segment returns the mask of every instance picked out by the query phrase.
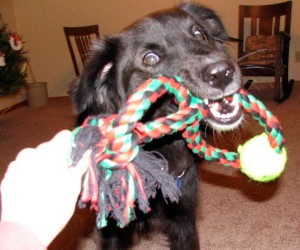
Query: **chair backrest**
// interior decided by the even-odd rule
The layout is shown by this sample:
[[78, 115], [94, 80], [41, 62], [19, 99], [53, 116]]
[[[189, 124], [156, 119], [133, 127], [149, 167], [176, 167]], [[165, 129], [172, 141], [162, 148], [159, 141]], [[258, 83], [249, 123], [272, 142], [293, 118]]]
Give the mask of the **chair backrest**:
[[[90, 48], [92, 41], [96, 39], [100, 39], [99, 29], [99, 25], [89, 25], [91, 26], [73, 27], [63, 27], [68, 46], [70, 52], [76, 75], [77, 76], [79, 76], [80, 72], [79, 71], [79, 65], [77, 60], [78, 56], [77, 57], [78, 54], [80, 58], [83, 66], [85, 64], [87, 60], [90, 55]], [[75, 49], [73, 45], [74, 44], [76, 44], [76, 51]]]
[[[285, 2], [274, 4], [269, 5], [253, 6], [240, 5], [239, 8], [238, 38], [244, 40], [246, 36], [263, 35], [267, 35], [265, 36], [273, 35], [280, 31], [284, 31], [290, 35], [291, 19], [292, 1]], [[238, 50], [238, 56], [242, 55], [244, 47], [243, 43], [239, 43]]]

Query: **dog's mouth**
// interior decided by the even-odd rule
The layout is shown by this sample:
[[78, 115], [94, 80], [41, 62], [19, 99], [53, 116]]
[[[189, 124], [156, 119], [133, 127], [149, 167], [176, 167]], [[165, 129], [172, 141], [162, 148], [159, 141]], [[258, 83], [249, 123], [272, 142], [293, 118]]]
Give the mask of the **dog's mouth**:
[[234, 95], [221, 98], [222, 99], [214, 100], [204, 99], [204, 101], [208, 111], [207, 120], [210, 125], [214, 128], [218, 130], [229, 130], [233, 129], [239, 125], [241, 123], [243, 115], [242, 111], [239, 104], [237, 94], [234, 94]]

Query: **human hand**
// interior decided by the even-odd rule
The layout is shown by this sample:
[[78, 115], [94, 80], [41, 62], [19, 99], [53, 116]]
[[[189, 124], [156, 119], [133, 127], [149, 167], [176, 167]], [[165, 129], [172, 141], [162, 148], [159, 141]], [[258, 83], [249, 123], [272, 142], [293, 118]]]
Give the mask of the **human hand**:
[[70, 152], [71, 131], [62, 131], [56, 135], [53, 139], [40, 145], [36, 149], [29, 148], [22, 150], [17, 156], [15, 161], [11, 162], [1, 184], [2, 206], [2, 221], [16, 222], [28, 228], [40, 241], [44, 246], [48, 246], [57, 235], [65, 226], [73, 214], [75, 209], [77, 199], [81, 189], [81, 179], [87, 169], [88, 164], [89, 152], [85, 154], [76, 167], [69, 167], [67, 158]]

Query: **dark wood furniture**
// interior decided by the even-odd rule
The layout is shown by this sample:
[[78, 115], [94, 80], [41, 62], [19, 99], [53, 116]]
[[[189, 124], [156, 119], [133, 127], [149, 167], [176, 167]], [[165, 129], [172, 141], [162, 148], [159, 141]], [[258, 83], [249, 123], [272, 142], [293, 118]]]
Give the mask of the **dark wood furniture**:
[[[280, 103], [287, 99], [291, 93], [294, 81], [288, 79], [289, 50], [291, 19], [292, 1], [288, 1], [280, 3], [268, 5], [252, 6], [240, 5], [239, 8], [238, 33], [238, 39], [234, 40], [238, 42], [238, 52], [239, 64], [242, 70], [243, 76], [275, 76], [274, 89], [274, 100]], [[251, 81], [245, 84], [250, 86]]]
[[[99, 25], [89, 25], [91, 26], [73, 27], [63, 27], [68, 46], [72, 60], [75, 72], [77, 77], [78, 77], [80, 73], [79, 68], [79, 58], [77, 57], [80, 57], [82, 65], [84, 65], [90, 55], [90, 50], [91, 42], [95, 39], [100, 39], [99, 29]], [[73, 38], [75, 42], [71, 42]]]

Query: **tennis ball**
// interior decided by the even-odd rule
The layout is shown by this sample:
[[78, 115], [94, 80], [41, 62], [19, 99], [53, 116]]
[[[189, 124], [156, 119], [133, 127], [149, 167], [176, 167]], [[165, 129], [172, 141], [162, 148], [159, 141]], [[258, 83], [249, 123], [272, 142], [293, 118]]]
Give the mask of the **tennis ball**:
[[287, 159], [287, 155], [285, 147], [282, 149], [281, 153], [277, 153], [271, 146], [268, 140], [268, 137], [266, 133], [262, 134], [254, 137], [248, 141], [242, 146], [238, 146], [238, 151], [240, 155], [240, 161], [241, 171], [245, 174], [251, 179], [261, 182], [268, 182], [274, 180], [280, 176], [284, 169]]

